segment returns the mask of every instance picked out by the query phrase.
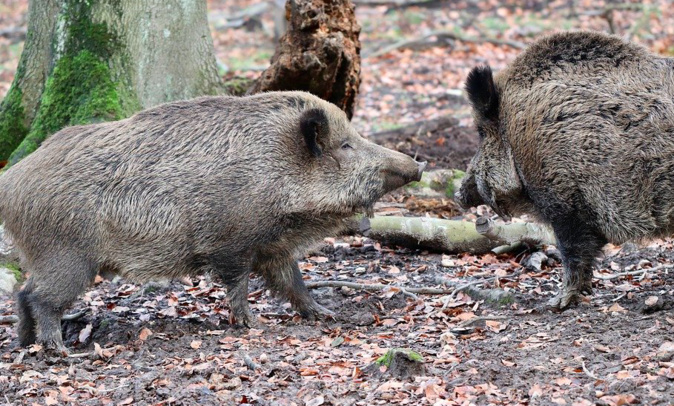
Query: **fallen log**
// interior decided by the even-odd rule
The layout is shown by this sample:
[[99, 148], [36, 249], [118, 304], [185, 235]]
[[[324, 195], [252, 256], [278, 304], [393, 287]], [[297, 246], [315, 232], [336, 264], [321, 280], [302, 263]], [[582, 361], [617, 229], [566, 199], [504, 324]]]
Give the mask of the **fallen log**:
[[531, 246], [554, 245], [556, 241], [551, 231], [547, 226], [534, 223], [519, 223], [497, 224], [490, 222], [486, 230], [486, 235], [477, 231], [475, 223], [459, 220], [450, 220], [422, 217], [378, 216], [370, 218], [365, 217], [360, 219], [358, 226], [360, 234], [372, 239], [386, 243], [416, 249], [423, 249], [447, 253], [460, 253], [467, 252], [477, 254], [489, 253], [498, 247], [523, 242]]
[[476, 220], [475, 227], [477, 232], [500, 245], [510, 245], [518, 243], [524, 243], [530, 246], [551, 245], [558, 245], [553, 231], [548, 225], [528, 222], [516, 223], [499, 224], [486, 217], [481, 217]]

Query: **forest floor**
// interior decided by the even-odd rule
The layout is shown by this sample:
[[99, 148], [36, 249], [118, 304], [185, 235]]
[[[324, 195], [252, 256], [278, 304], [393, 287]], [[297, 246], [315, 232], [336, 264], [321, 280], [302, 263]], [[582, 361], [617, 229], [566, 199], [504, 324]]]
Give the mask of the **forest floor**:
[[[63, 322], [64, 336], [74, 358], [52, 358], [36, 347], [18, 348], [13, 324], [0, 324], [0, 404], [61, 405], [394, 405], [585, 405], [674, 404], [674, 269], [674, 246], [670, 240], [653, 241], [640, 246], [607, 246], [597, 269], [593, 296], [574, 308], [557, 314], [544, 306], [560, 286], [560, 264], [550, 257], [539, 269], [524, 266], [535, 249], [514, 254], [450, 255], [386, 246], [363, 237], [326, 238], [325, 242], [300, 262], [307, 282], [338, 281], [391, 285], [386, 289], [370, 291], [329, 287], [311, 290], [318, 302], [337, 313], [333, 320], [303, 321], [286, 304], [270, 297], [258, 278], [252, 279], [249, 301], [260, 326], [248, 330], [229, 326], [226, 293], [222, 285], [208, 276], [144, 286], [100, 279], [68, 312], [87, 311], [81, 318]], [[468, 109], [461, 94], [462, 81], [473, 66], [486, 63], [500, 70], [521, 51], [515, 47], [429, 37], [405, 48], [377, 55], [384, 47], [442, 29], [472, 39], [486, 37], [528, 43], [540, 35], [558, 29], [589, 28], [606, 31], [610, 20], [614, 30], [663, 54], [674, 55], [674, 8], [668, 0], [645, 2], [612, 10], [599, 1], [432, 1], [435, 7], [358, 6], [357, 15], [363, 28], [363, 82], [354, 124], [363, 134], [389, 146], [428, 159], [435, 168], [465, 167], [477, 144]], [[256, 4], [257, 0], [209, 0], [210, 19], [222, 75], [255, 77], [266, 65], [274, 49], [272, 16], [268, 11], [235, 29], [230, 16]], [[22, 46], [21, 27], [25, 28], [26, 0], [4, 0], [0, 6], [0, 97], [8, 90]], [[476, 212], [460, 213], [451, 200], [418, 201], [391, 194], [385, 199], [402, 213], [474, 220]], [[391, 348], [409, 348], [424, 357], [424, 372], [405, 379], [372, 364]], [[451, 126], [394, 137], [402, 126], [452, 116]], [[445, 288], [446, 295], [405, 294], [405, 289], [417, 287]], [[0, 316], [14, 314], [12, 297], [0, 295]], [[480, 293], [491, 289], [506, 293], [500, 301], [487, 302]], [[472, 288], [460, 293], [457, 288], [472, 283]]]

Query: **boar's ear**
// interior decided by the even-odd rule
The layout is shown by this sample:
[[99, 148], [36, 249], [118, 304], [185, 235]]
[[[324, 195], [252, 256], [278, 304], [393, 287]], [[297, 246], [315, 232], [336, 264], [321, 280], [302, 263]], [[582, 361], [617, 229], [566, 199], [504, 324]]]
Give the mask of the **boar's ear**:
[[317, 108], [313, 108], [303, 112], [300, 121], [300, 129], [304, 139], [308, 148], [315, 157], [320, 157], [322, 153], [321, 145], [323, 140], [329, 135], [329, 124], [327, 116], [324, 110]]
[[488, 66], [480, 66], [472, 69], [467, 78], [465, 85], [465, 89], [472, 105], [476, 112], [486, 119], [494, 121], [498, 119], [498, 111], [499, 97], [493, 79], [491, 68]]

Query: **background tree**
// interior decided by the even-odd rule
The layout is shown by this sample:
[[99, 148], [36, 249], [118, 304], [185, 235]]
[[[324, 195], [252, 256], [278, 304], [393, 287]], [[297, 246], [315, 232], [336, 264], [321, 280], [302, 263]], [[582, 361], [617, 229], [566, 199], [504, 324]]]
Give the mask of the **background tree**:
[[208, 26], [206, 0], [188, 2], [176, 0], [152, 1], [120, 0], [36, 0], [30, 2], [26, 42], [13, 83], [0, 108], [0, 161], [8, 160], [11, 165], [37, 148], [47, 136], [66, 126], [124, 118], [139, 110], [169, 101], [220, 93], [221, 81], [217, 71], [213, 45]]

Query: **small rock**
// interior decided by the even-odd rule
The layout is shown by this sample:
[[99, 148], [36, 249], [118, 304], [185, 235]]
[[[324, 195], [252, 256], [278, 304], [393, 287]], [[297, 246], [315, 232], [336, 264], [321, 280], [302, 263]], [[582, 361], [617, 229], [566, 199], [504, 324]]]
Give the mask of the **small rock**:
[[664, 303], [662, 297], [653, 295], [646, 298], [643, 306], [641, 309], [641, 313], [652, 313], [663, 309]]
[[0, 257], [5, 257], [9, 256], [13, 248], [13, 247], [5, 232], [4, 227], [3, 225], [0, 225]]
[[561, 263], [562, 262], [562, 258], [561, 253], [555, 246], [547, 246], [545, 250], [545, 255], [550, 258], [552, 258], [556, 260]]
[[674, 357], [674, 342], [666, 341], [659, 347], [656, 353], [655, 360], [662, 362], [670, 362]]
[[451, 257], [447, 255], [442, 255], [441, 264], [442, 267], [454, 267], [455, 265], [455, 261], [451, 259]]
[[525, 265], [528, 269], [535, 270], [540, 272], [542, 270], [542, 266], [543, 262], [548, 260], [548, 256], [543, 252], [539, 251], [532, 254], [525, 263]]
[[17, 282], [14, 272], [10, 269], [5, 267], [0, 267], [0, 291], [2, 292], [11, 294]]
[[649, 296], [645, 301], [646, 306], [651, 307], [655, 306], [660, 300], [661, 299], [657, 296]]

